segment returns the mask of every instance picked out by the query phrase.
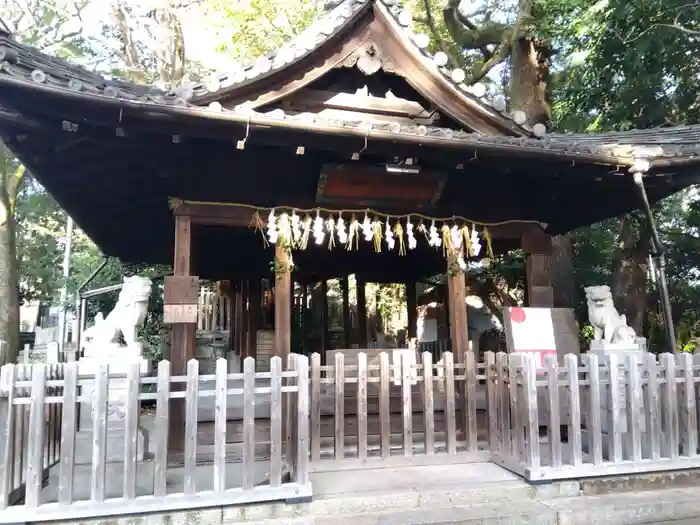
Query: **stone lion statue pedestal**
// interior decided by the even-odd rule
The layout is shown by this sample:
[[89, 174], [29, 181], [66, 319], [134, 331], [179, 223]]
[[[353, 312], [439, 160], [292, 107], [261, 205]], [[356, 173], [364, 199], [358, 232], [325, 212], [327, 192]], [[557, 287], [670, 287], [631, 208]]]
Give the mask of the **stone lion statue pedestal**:
[[[620, 390], [621, 399], [619, 415], [620, 429], [623, 435], [627, 432], [627, 412], [625, 403], [626, 395], [625, 370], [627, 361], [630, 356], [639, 362], [646, 357], [647, 353], [646, 339], [636, 335], [634, 329], [627, 325], [625, 314], [619, 314], [615, 308], [610, 287], [604, 286], [592, 286], [585, 289], [588, 308], [589, 323], [594, 327], [594, 337], [590, 344], [589, 353], [597, 355], [599, 359], [600, 373], [601, 380], [605, 379], [604, 374], [609, 369], [610, 355], [617, 356], [619, 370], [617, 376], [620, 383]], [[600, 403], [604, 459], [608, 457], [611, 430], [609, 426], [610, 418], [610, 410], [608, 397], [603, 390]], [[627, 440], [623, 439], [623, 454], [627, 456]], [[641, 422], [642, 433], [646, 430], [644, 418]], [[584, 437], [584, 451], [586, 446], [586, 442]]]
[[[113, 378], [114, 375], [125, 375], [137, 363], [142, 376], [151, 373], [151, 360], [142, 356], [143, 348], [137, 334], [145, 319], [152, 288], [151, 280], [143, 277], [133, 276], [124, 279], [117, 303], [112, 311], [105, 318], [98, 312], [94, 325], [85, 330], [80, 341], [82, 357], [78, 360], [79, 374], [92, 376], [97, 373], [102, 366], [107, 365], [110, 377], [108, 391], [108, 428], [107, 461], [123, 461], [124, 425], [124, 407], [127, 391], [127, 378]], [[93, 425], [93, 402], [85, 403], [81, 413], [80, 430], [91, 433]], [[140, 428], [137, 449], [138, 460], [144, 460], [146, 451], [146, 433]], [[92, 401], [96, 393], [94, 381], [82, 382], [82, 394]], [[118, 342], [120, 334], [126, 344]]]

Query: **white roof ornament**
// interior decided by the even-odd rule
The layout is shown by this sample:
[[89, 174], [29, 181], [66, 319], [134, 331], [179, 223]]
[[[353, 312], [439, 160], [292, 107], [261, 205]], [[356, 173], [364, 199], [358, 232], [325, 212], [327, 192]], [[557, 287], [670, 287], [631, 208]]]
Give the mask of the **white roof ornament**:
[[648, 172], [651, 167], [651, 163], [648, 159], [644, 158], [636, 158], [633, 164], [630, 168], [629, 171], [634, 174], [635, 182], [640, 185], [642, 176]]

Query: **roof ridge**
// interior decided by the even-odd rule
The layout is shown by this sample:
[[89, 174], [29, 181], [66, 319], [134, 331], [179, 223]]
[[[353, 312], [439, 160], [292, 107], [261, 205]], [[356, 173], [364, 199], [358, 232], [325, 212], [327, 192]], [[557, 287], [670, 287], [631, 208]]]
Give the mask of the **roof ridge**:
[[[427, 50], [431, 40], [426, 33], [414, 33], [412, 12], [399, 0], [329, 0], [326, 13], [307, 28], [275, 51], [257, 58], [248, 67], [241, 65], [225, 73], [211, 76], [207, 81], [194, 85], [185, 85], [165, 90], [154, 84], [138, 85], [120, 79], [110, 78], [50, 56], [31, 47], [3, 37], [0, 41], [0, 50], [14, 47], [21, 56], [21, 60], [5, 59], [0, 68], [15, 76], [29, 77], [32, 81], [105, 96], [183, 106], [203, 106], [215, 95], [234, 90], [266, 77], [290, 64], [307, 56], [353, 21], [368, 8], [374, 5], [383, 11], [394, 24], [407, 45], [415, 46], [425, 60], [424, 65], [430, 67], [456, 90], [471, 101], [484, 113], [507, 119], [526, 136], [542, 137], [548, 132], [544, 124], [526, 125], [526, 114], [522, 111], [508, 112], [506, 97], [501, 94], [489, 97], [485, 84], [464, 85], [466, 74], [461, 68], [448, 69], [448, 56], [442, 50], [432, 54]], [[251, 110], [243, 105], [233, 111], [246, 113]], [[220, 104], [214, 101], [210, 104], [213, 110], [220, 109]]]
[[365, 8], [372, 4], [373, 0], [328, 0], [325, 5], [325, 13], [297, 35], [275, 50], [255, 58], [250, 59], [247, 63], [236, 62], [228, 70], [210, 75], [209, 79], [189, 87], [184, 87], [186, 99], [193, 99], [193, 103], [197, 103], [197, 99], [205, 99], [233, 88], [234, 89], [265, 77], [284, 67], [305, 57], [322, 45], [350, 22]]

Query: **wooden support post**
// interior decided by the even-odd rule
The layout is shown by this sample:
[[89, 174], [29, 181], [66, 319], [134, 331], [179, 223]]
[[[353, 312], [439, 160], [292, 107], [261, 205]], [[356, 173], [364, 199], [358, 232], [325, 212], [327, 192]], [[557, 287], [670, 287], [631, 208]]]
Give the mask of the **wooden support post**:
[[345, 348], [350, 348], [352, 343], [350, 320], [349, 293], [349, 287], [348, 276], [344, 276], [341, 281], [342, 291], [342, 309], [343, 319], [344, 341]]
[[275, 276], [275, 295], [274, 299], [275, 315], [274, 355], [282, 357], [284, 360], [291, 350], [291, 314], [290, 310], [291, 302], [291, 268], [287, 251], [278, 244], [275, 247], [275, 259], [276, 263]]
[[450, 334], [452, 342], [452, 350], [459, 362], [463, 362], [465, 352], [469, 350], [468, 339], [468, 332], [466, 302], [466, 285], [464, 272], [460, 270], [456, 263], [456, 259], [451, 256], [448, 262], [448, 273], [447, 277], [448, 287], [448, 300], [451, 319]]
[[407, 330], [407, 341], [417, 337], [417, 320], [418, 314], [417, 309], [416, 282], [407, 282], [405, 285], [406, 294], [407, 314], [408, 325]]
[[235, 306], [236, 314], [234, 319], [235, 327], [235, 351], [240, 357], [242, 363], [246, 356], [243, 347], [243, 334], [242, 330], [243, 314], [244, 305], [242, 291], [242, 281], [238, 280], [235, 285]]
[[[183, 376], [187, 374], [187, 362], [195, 357], [196, 353], [196, 323], [172, 324], [172, 339], [170, 355], [171, 370], [172, 376]], [[192, 224], [189, 216], [176, 216], [175, 221], [175, 236], [173, 273], [177, 276], [191, 276], [191, 251], [192, 239], [191, 230]], [[184, 399], [170, 399], [169, 431], [169, 452], [184, 452], [185, 437], [184, 433], [186, 417]], [[172, 390], [183, 389], [184, 384], [173, 384]]]
[[[450, 305], [451, 321], [450, 333], [452, 342], [452, 350], [455, 363], [467, 364], [467, 352], [469, 352], [468, 325], [466, 302], [466, 282], [464, 272], [458, 267], [456, 255], [449, 255], [447, 279], [448, 287], [448, 301]], [[466, 399], [467, 393], [466, 382], [460, 382], [458, 388], [462, 401], [458, 407], [460, 426], [466, 435], [467, 428]]]
[[257, 359], [257, 332], [259, 328], [261, 319], [261, 304], [262, 286], [259, 278], [255, 278], [249, 281], [249, 298], [248, 305], [249, 311], [248, 315], [247, 332], [248, 339], [247, 348], [247, 355]]
[[367, 332], [367, 320], [366, 297], [366, 283], [364, 279], [356, 276], [356, 284], [357, 288], [356, 293], [357, 300], [358, 332], [358, 344], [359, 348], [363, 349], [367, 348], [368, 343]]
[[321, 350], [322, 356], [325, 356], [330, 342], [329, 338], [328, 313], [328, 290], [327, 281], [324, 279], [321, 283], [321, 314], [322, 336], [321, 334], [322, 345]]
[[309, 325], [310, 323], [308, 307], [308, 287], [307, 283], [303, 283], [301, 291], [302, 296], [301, 301], [301, 334], [302, 344], [305, 355], [310, 355], [311, 353], [308, 347], [309, 341]]
[[551, 262], [552, 246], [551, 237], [541, 230], [529, 230], [521, 235], [521, 248], [527, 254], [526, 265], [526, 274], [528, 305], [534, 307], [553, 307], [553, 291], [551, 275]]

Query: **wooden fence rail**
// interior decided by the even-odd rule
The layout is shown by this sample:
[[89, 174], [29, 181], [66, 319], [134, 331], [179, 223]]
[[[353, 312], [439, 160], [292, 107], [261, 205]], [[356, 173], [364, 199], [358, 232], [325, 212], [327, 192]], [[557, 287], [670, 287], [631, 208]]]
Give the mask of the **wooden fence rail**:
[[[546, 480], [684, 469], [700, 467], [700, 452], [698, 448], [698, 369], [691, 354], [663, 354], [658, 356], [642, 353], [622, 357], [610, 353], [602, 359], [594, 354], [581, 355], [581, 363], [575, 355], [566, 355], [562, 367], [553, 359], [547, 359], [543, 369], [538, 369], [536, 359], [527, 355], [516, 354], [509, 356], [499, 355], [492, 372], [496, 382], [497, 439], [492, 453], [495, 461], [531, 480]], [[541, 424], [541, 414], [545, 414], [546, 424]]]
[[[32, 394], [33, 387], [9, 389], [13, 381], [11, 371], [19, 383], [26, 383], [33, 380], [33, 367], [29, 365], [18, 365], [11, 368], [3, 367], [0, 379], [0, 392], [7, 393], [0, 398], [0, 427], [2, 431], [2, 445], [0, 459], [0, 508], [12, 505], [25, 498], [30, 499], [34, 497], [33, 493], [26, 493], [26, 485], [29, 480], [40, 485], [45, 482], [49, 469], [58, 463], [61, 456], [61, 441], [62, 415], [57, 406], [51, 405], [40, 408], [34, 405]], [[63, 379], [63, 365], [51, 365], [43, 368], [45, 382]], [[35, 432], [40, 432], [43, 437], [41, 447], [30, 448], [26, 446], [29, 436]], [[63, 392], [61, 386], [49, 386], [43, 388], [48, 396], [60, 396]]]
[[457, 461], [484, 461], [489, 459], [486, 419], [481, 417], [481, 434], [477, 422], [477, 391], [485, 396], [486, 386], [485, 365], [475, 363], [472, 354], [467, 354], [465, 363], [455, 363], [452, 352], [445, 352], [439, 362], [433, 363], [432, 352], [423, 352], [420, 362], [416, 362], [415, 353], [409, 350], [396, 350], [391, 353], [370, 350], [354, 354], [356, 361], [346, 364], [344, 353], [335, 353], [333, 365], [322, 367], [320, 355], [311, 356], [311, 462], [314, 470], [366, 468], [372, 464], [385, 466], [392, 465], [450, 463]]
[[[196, 359], [189, 362], [186, 376], [171, 376], [169, 361], [159, 363], [157, 377], [141, 377], [138, 363], [130, 367], [125, 375], [110, 374], [107, 366], [103, 366], [92, 376], [79, 376], [77, 363], [63, 364], [63, 377], [57, 379], [47, 374], [45, 365], [33, 365], [30, 380], [20, 375], [18, 366], [6, 365], [2, 368], [3, 390], [6, 394], [5, 429], [2, 442], [2, 516], [4, 521], [17, 522], [59, 520], [216, 506], [231, 504], [310, 497], [311, 491], [308, 475], [308, 357], [293, 356], [293, 370], [283, 370], [280, 357], [271, 358], [271, 372], [256, 373], [253, 358], [245, 359], [243, 374], [228, 374], [226, 359], [217, 360], [215, 376], [200, 376]], [[52, 442], [52, 434], [46, 432], [44, 411], [60, 411], [61, 415], [57, 495], [42, 490], [41, 469], [50, 462], [42, 459], [42, 453]], [[169, 404], [171, 399], [184, 399], [186, 414], [185, 447], [181, 463], [173, 465], [168, 453]], [[202, 466], [198, 452], [198, 406], [208, 398], [214, 398], [215, 410], [213, 460]], [[271, 426], [269, 461], [256, 461], [256, 404], [268, 403]], [[152, 441], [153, 461], [139, 462], [144, 441], [139, 439], [142, 401], [157, 403]], [[242, 408], [243, 454], [231, 454], [227, 442], [227, 408]], [[78, 403], [90, 403], [92, 410], [92, 426], [85, 441], [75, 429]], [[13, 477], [25, 471], [23, 479], [26, 492], [24, 504], [9, 506]], [[290, 413], [285, 404], [294, 407], [294, 443], [283, 442], [283, 413]], [[16, 409], [29, 406], [28, 430], [16, 439], [14, 431], [20, 423]], [[76, 457], [84, 446], [92, 450], [89, 465], [78, 465]], [[27, 449], [26, 463], [14, 470], [15, 451]], [[108, 448], [121, 449], [122, 461], [116, 464], [108, 461]], [[292, 465], [284, 450], [294, 450]], [[114, 421], [115, 409], [123, 415]], [[185, 383], [185, 390], [174, 387]]]

